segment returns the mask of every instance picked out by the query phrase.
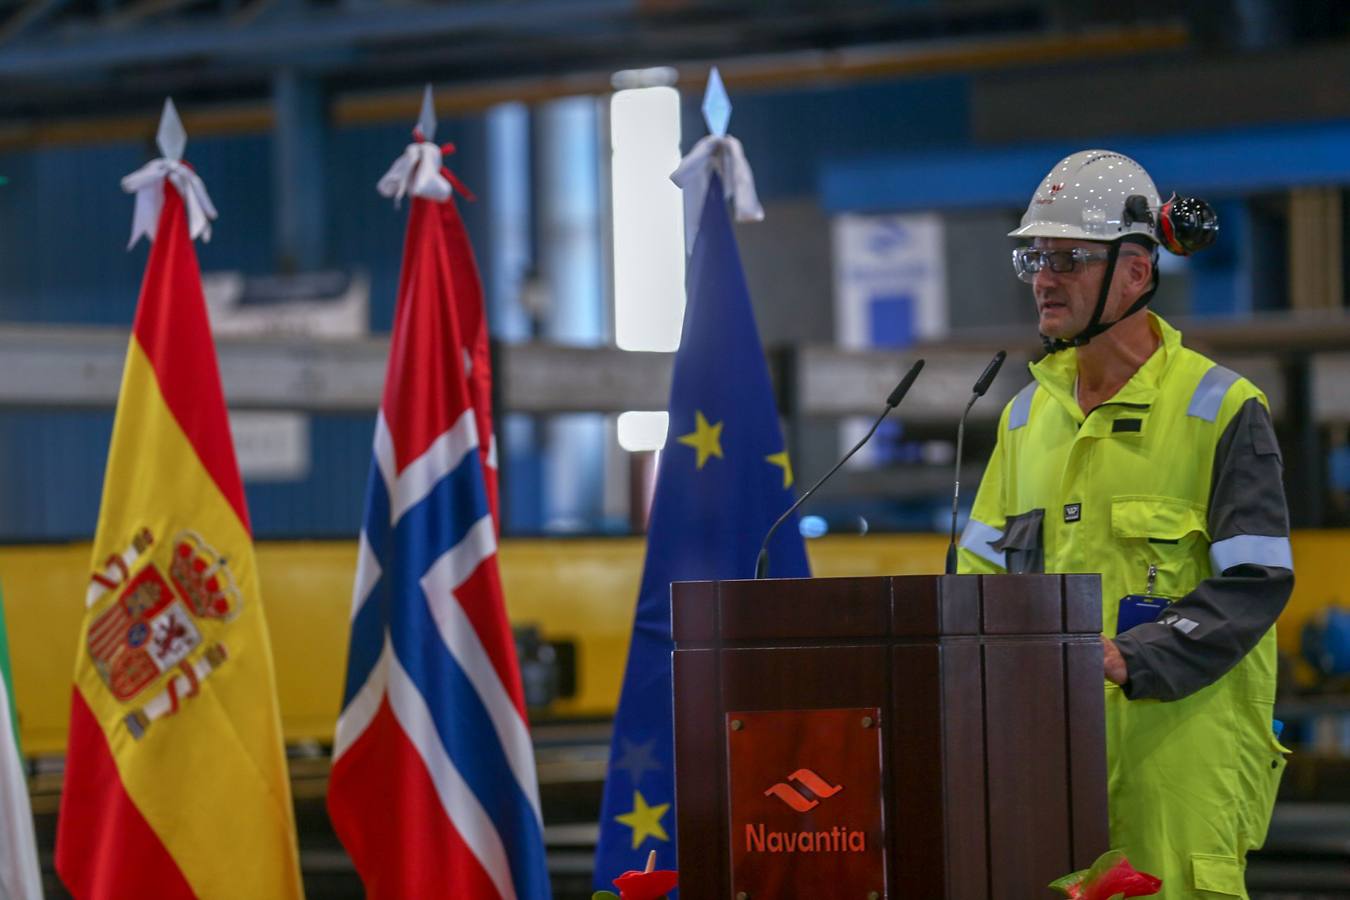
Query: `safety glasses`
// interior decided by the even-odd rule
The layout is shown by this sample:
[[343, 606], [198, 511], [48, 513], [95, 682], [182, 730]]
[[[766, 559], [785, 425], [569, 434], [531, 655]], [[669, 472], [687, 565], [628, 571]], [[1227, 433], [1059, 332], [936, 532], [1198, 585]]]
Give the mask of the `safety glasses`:
[[1109, 250], [1088, 250], [1081, 248], [1075, 248], [1063, 250], [1049, 250], [1033, 247], [1021, 247], [1012, 251], [1012, 260], [1014, 269], [1019, 279], [1030, 284], [1038, 272], [1047, 267], [1054, 273], [1065, 274], [1077, 271], [1081, 265], [1091, 262], [1106, 261], [1109, 256]]

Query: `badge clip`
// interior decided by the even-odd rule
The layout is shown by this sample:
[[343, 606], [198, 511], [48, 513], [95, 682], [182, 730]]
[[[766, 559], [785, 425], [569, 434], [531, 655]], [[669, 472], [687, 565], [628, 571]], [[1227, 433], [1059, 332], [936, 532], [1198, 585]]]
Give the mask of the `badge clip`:
[[1121, 599], [1118, 606], [1116, 634], [1121, 634], [1138, 625], [1155, 621], [1170, 604], [1169, 599], [1155, 595], [1157, 572], [1157, 564], [1150, 564], [1147, 571], [1145, 592], [1141, 594], [1130, 594]]

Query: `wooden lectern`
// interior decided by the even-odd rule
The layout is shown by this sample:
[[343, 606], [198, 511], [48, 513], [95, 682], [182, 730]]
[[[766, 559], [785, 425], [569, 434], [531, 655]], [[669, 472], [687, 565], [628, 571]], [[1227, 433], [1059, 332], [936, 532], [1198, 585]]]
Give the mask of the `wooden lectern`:
[[944, 900], [1020, 900], [1054, 896], [1045, 886], [1109, 850], [1099, 577], [1094, 575], [1020, 575], [1016, 576], [914, 576], [675, 583], [672, 588], [676, 800], [681, 898], [685, 900], [782, 900], [788, 898]]

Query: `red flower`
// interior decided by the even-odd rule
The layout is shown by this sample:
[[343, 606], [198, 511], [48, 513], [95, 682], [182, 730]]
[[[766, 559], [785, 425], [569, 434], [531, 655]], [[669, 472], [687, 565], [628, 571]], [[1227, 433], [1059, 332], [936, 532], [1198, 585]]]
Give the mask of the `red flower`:
[[648, 872], [642, 872], [630, 870], [612, 881], [620, 892], [621, 900], [657, 900], [677, 885], [677, 872], [670, 870], [659, 870]]
[[1122, 856], [1120, 860], [1091, 884], [1083, 895], [1084, 900], [1106, 900], [1119, 894], [1125, 897], [1155, 896], [1161, 887], [1162, 881], [1154, 876], [1135, 870], [1126, 858]]
[[1111, 900], [1118, 897], [1126, 898], [1152, 896], [1158, 893], [1162, 884], [1161, 880], [1151, 875], [1135, 870], [1121, 851], [1112, 851], [1099, 857], [1090, 869], [1074, 873], [1052, 883], [1051, 887], [1060, 890], [1072, 900]]

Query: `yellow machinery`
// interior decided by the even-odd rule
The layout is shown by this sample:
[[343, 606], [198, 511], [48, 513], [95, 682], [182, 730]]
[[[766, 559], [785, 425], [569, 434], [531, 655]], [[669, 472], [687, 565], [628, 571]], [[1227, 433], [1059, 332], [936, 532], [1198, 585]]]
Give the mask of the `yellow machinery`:
[[[607, 717], [613, 714], [621, 681], [644, 553], [644, 538], [504, 540], [500, 554], [509, 617], [515, 626], [533, 626], [547, 642], [572, 642], [576, 649], [576, 693], [549, 706], [548, 714], [563, 717]], [[262, 542], [257, 549], [263, 597], [271, 632], [285, 733], [288, 741], [331, 741], [342, 691], [356, 542], [319, 542]], [[0, 588], [3, 592], [24, 751], [32, 756], [64, 753], [74, 656], [89, 568], [88, 543], [0, 547]], [[808, 543], [814, 573], [819, 576], [927, 573], [942, 570], [946, 541], [938, 535], [830, 536]], [[1300, 625], [1315, 610], [1345, 601], [1347, 584], [1341, 565], [1350, 552], [1350, 531], [1301, 531], [1292, 538], [1298, 584], [1281, 622], [1280, 649], [1295, 656]]]

